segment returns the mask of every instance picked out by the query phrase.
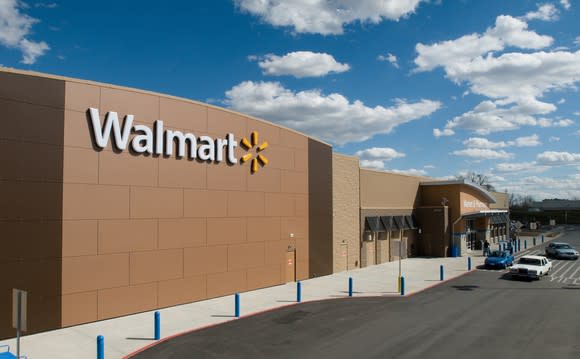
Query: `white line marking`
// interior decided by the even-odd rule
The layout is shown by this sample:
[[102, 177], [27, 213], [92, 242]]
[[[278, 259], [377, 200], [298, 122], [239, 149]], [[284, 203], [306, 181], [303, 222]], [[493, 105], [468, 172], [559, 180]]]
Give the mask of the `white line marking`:
[[554, 272], [553, 270], [552, 275], [554, 275], [559, 272], [563, 269], [567, 267], [570, 264], [568, 263], [559, 262], [559, 263], [563, 263], [557, 267], [559, 268], [557, 268]]
[[580, 269], [580, 266], [578, 266], [576, 270], [570, 275], [571, 278], [575, 278], [576, 274]]
[[567, 273], [576, 266], [573, 265], [573, 261], [572, 263], [571, 261], [572, 265], [568, 266], [568, 268], [563, 272], [561, 274], [562, 277], [566, 277], [566, 273]]

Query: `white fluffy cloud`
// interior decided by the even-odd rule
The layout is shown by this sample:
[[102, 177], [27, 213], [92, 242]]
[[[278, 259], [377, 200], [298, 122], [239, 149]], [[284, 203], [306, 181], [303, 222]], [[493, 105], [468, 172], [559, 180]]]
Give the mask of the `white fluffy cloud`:
[[394, 55], [390, 53], [389, 52], [386, 56], [382, 55], [377, 56], [377, 60], [381, 61], [385, 61], [391, 63], [395, 68], [399, 68], [398, 61], [397, 57]]
[[497, 151], [489, 149], [481, 148], [466, 148], [466, 149], [454, 151], [452, 153], [453, 155], [460, 156], [475, 158], [480, 159], [508, 159], [513, 157], [513, 154], [502, 150]]
[[385, 147], [381, 148], [377, 147], [367, 149], [358, 151], [354, 154], [362, 160], [374, 160], [389, 161], [396, 158], [400, 158], [405, 156], [405, 154], [397, 151], [391, 148]]
[[560, 177], [541, 177], [535, 176], [519, 177], [506, 183], [503, 187], [510, 193], [524, 194], [525, 195], [532, 194], [533, 197], [537, 199], [550, 198], [569, 198], [580, 197], [580, 178], [577, 174]]
[[336, 61], [333, 56], [325, 53], [318, 53], [307, 51], [291, 52], [283, 56], [279, 56], [271, 54], [265, 56], [263, 60], [259, 62], [260, 69], [261, 67], [264, 75], [278, 76], [289, 75], [299, 78], [310, 77], [319, 77], [324, 76], [330, 73], [341, 73], [349, 70], [351, 66]]
[[550, 136], [549, 141], [549, 142], [553, 143], [551, 142], [558, 142], [560, 141], [560, 137], [554, 136]]
[[365, 106], [363, 102], [356, 100], [352, 102], [341, 94], [335, 93], [325, 95], [319, 90], [311, 90], [295, 92], [285, 88], [278, 82], [260, 82], [244, 81], [226, 92], [225, 104], [235, 110], [268, 120], [299, 131], [340, 145], [351, 142], [362, 142], [378, 134], [387, 134], [399, 125], [428, 116], [441, 107], [440, 102], [425, 99], [412, 103], [402, 100], [397, 100], [392, 107], [377, 106], [373, 107]]
[[489, 140], [485, 138], [475, 137], [471, 137], [462, 142], [467, 148], [486, 149], [493, 149], [511, 147], [533, 147], [541, 145], [538, 134], [536, 134], [529, 136], [519, 137], [514, 140], [494, 142]]
[[354, 154], [360, 158], [361, 167], [369, 168], [374, 169], [385, 169], [385, 162], [390, 161], [393, 159], [400, 158], [405, 156], [405, 154], [388, 147], [382, 148], [374, 147], [367, 149], [358, 151]]
[[495, 171], [502, 173], [515, 175], [523, 173], [541, 173], [546, 171], [549, 167], [541, 165], [534, 161], [530, 162], [526, 162], [506, 163], [500, 163], [495, 166]]
[[571, 6], [569, 0], [560, 0], [560, 4], [565, 8], [563, 9], [569, 10]]
[[0, 3], [0, 45], [10, 48], [14, 48], [21, 51], [23, 57], [21, 62], [28, 65], [35, 63], [37, 58], [41, 56], [51, 48], [43, 41], [37, 42], [29, 40], [28, 36], [32, 27], [38, 20], [20, 12], [24, 4], [16, 0], [2, 0]]
[[551, 151], [547, 151], [537, 155], [537, 162], [541, 164], [553, 166], [568, 165], [575, 165], [580, 164], [580, 153], [561, 152]]
[[355, 22], [367, 22], [376, 24], [386, 19], [395, 21], [412, 13], [416, 10], [421, 0], [235, 0], [236, 5], [243, 11], [259, 17], [265, 22], [274, 26], [291, 27], [297, 33], [316, 33], [324, 35], [337, 34], [342, 34], [344, 25]]
[[482, 135], [500, 131], [514, 130], [523, 126], [560, 127], [571, 125], [571, 120], [552, 120], [544, 117], [557, 110], [557, 105], [539, 100], [547, 91], [573, 89], [580, 78], [580, 52], [559, 51], [513, 52], [498, 54], [509, 47], [531, 50], [541, 50], [553, 44], [553, 38], [528, 30], [528, 24], [522, 19], [503, 15], [497, 17], [495, 26], [487, 29], [484, 33], [466, 35], [454, 40], [445, 41], [429, 45], [417, 44], [416, 72], [429, 71], [438, 67], [443, 67], [447, 78], [458, 84], [468, 84], [470, 92], [490, 98], [483, 101], [473, 109], [448, 121], [443, 129], [434, 129], [435, 137], [453, 135], [458, 128]]
[[554, 21], [558, 19], [558, 9], [552, 4], [546, 3], [548, 4], [544, 4], [538, 5], [537, 11], [527, 13], [524, 17], [525, 20], [535, 20], [550, 21]]

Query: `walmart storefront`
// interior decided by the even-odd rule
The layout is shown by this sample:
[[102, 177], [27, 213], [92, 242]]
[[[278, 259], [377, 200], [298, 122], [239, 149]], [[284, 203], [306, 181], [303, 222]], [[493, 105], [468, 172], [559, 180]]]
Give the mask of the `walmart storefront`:
[[[28, 291], [28, 333], [90, 322], [260, 288], [396, 259], [387, 250], [391, 239], [404, 241], [421, 255], [426, 244], [449, 240], [449, 230], [428, 224], [438, 215], [429, 214], [422, 183], [432, 181], [427, 178], [396, 175], [360, 169], [358, 159], [333, 153], [330, 145], [275, 124], [206, 104], [129, 88], [29, 72], [0, 69], [0, 152], [2, 167], [0, 174], [0, 233], [3, 245], [0, 255], [0, 318], [11, 318], [13, 287]], [[391, 217], [389, 233], [374, 234], [366, 217]], [[9, 320], [0, 321], [0, 338], [15, 336]], [[395, 225], [400, 232], [391, 233]]]

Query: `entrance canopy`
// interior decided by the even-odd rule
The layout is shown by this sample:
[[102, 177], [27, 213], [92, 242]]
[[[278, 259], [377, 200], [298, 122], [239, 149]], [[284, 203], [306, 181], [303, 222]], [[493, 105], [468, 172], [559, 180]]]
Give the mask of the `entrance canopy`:
[[461, 217], [464, 219], [473, 219], [485, 217], [490, 217], [492, 224], [501, 224], [509, 222], [509, 214], [507, 210], [484, 210], [486, 211], [472, 212], [474, 213], [465, 214]]

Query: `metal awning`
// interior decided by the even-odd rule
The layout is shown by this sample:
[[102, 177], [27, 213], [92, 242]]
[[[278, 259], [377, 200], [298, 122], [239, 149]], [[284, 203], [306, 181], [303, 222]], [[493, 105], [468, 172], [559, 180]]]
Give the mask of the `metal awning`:
[[405, 229], [404, 226], [403, 221], [404, 223], [402, 216], [393, 216], [394, 229], [393, 227], [393, 229], [397, 230], [401, 229]]
[[390, 231], [392, 230], [394, 226], [393, 221], [393, 216], [381, 216], [380, 219], [386, 231]]
[[417, 229], [415, 218], [413, 215], [406, 215], [405, 217], [404, 215], [404, 220], [407, 225], [408, 229]]
[[370, 231], [375, 232], [385, 232], [385, 228], [382, 223], [379, 217], [365, 217], [366, 226]]

